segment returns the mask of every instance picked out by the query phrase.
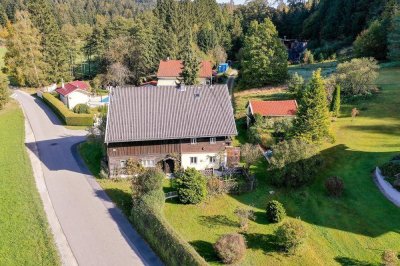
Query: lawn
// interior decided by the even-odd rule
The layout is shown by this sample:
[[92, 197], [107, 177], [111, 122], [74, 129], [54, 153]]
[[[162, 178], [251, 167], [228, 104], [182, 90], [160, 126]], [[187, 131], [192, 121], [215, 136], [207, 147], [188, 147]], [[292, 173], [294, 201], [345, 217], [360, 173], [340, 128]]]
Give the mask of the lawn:
[[16, 102], [11, 102], [0, 113], [0, 265], [60, 265], [59, 259], [46, 218], [43, 208], [42, 203], [36, 188], [30, 162], [24, 143], [24, 119], [23, 114]]
[[[237, 206], [248, 206], [255, 210], [256, 216], [245, 236], [248, 243], [248, 253], [240, 265], [377, 265], [380, 261], [381, 253], [386, 249], [400, 250], [400, 209], [396, 207], [383, 196], [374, 183], [371, 174], [374, 167], [386, 161], [400, 151], [400, 68], [386, 68], [381, 70], [378, 82], [382, 87], [382, 91], [372, 99], [352, 105], [343, 105], [342, 116], [332, 125], [337, 138], [334, 144], [325, 145], [322, 150], [325, 165], [311, 186], [296, 190], [277, 189], [269, 186], [265, 163], [260, 163], [254, 170], [259, 181], [259, 187], [255, 192], [238, 196], [224, 196], [213, 198], [197, 206], [179, 204], [169, 201], [165, 208], [165, 214], [170, 224], [212, 264], [219, 263], [212, 246], [220, 235], [239, 231], [237, 220], [232, 213]], [[277, 226], [267, 223], [264, 208], [270, 199], [277, 199], [285, 205], [290, 219], [300, 217], [310, 232], [308, 240], [299, 255], [287, 256], [278, 251], [272, 240], [272, 235]], [[345, 180], [345, 193], [339, 200], [327, 197], [324, 187], [324, 179], [335, 174]], [[246, 95], [236, 100], [237, 119], [242, 116], [245, 103], [252, 95]], [[289, 97], [280, 91], [278, 94], [255, 94], [255, 98], [266, 99]], [[362, 113], [353, 121], [350, 116], [350, 109], [357, 106]], [[272, 190], [276, 191], [272, 196], [268, 193]], [[238, 142], [243, 142], [239, 137]]]

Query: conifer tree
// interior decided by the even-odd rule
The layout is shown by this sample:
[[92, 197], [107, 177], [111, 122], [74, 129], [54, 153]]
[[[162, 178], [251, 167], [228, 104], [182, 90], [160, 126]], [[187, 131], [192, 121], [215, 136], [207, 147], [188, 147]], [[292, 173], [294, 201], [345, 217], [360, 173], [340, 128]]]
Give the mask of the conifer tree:
[[5, 58], [5, 63], [8, 69], [9, 75], [13, 77], [17, 81], [20, 86], [30, 86], [35, 87], [43, 85], [44, 76], [42, 70], [47, 69], [47, 65], [43, 61], [43, 57], [41, 51], [41, 36], [38, 31], [31, 22], [29, 13], [25, 12], [16, 12], [16, 22], [8, 28], [10, 34], [7, 40], [7, 52]]
[[388, 58], [393, 61], [397, 61], [400, 60], [400, 13], [398, 10], [394, 16], [393, 15], [391, 29], [388, 35]]
[[332, 138], [330, 131], [330, 122], [326, 92], [324, 86], [324, 81], [321, 75], [321, 70], [319, 69], [314, 72], [311, 79], [304, 90], [301, 99], [296, 119], [294, 122], [295, 135], [304, 140], [310, 142], [319, 142], [328, 138]]
[[2, 110], [9, 100], [9, 91], [8, 84], [9, 84], [7, 75], [0, 71], [0, 110]]
[[333, 98], [331, 103], [330, 110], [332, 113], [334, 117], [339, 117], [340, 113], [341, 98], [340, 94], [341, 90], [340, 85], [336, 85], [333, 95]]
[[288, 74], [287, 65], [287, 59], [288, 57], [286, 49], [278, 37], [278, 34], [274, 25], [268, 18], [262, 23], [258, 23], [257, 21], [253, 21], [250, 26], [248, 34], [245, 37], [241, 64], [242, 68], [241, 71], [242, 77], [241, 81], [242, 85], [252, 87], [259, 87], [267, 85], [279, 83], [285, 80]]
[[187, 49], [182, 58], [183, 60], [183, 66], [181, 74], [182, 82], [187, 85], [195, 85], [197, 82], [198, 75], [200, 68], [200, 62], [193, 48], [192, 44], [189, 40], [187, 44]]
[[70, 56], [67, 48], [66, 41], [61, 34], [60, 29], [53, 12], [51, 4], [48, 0], [29, 0], [27, 5], [29, 13], [31, 14], [31, 18], [34, 25], [39, 31], [41, 35], [41, 42], [43, 58], [48, 67], [44, 70], [45, 78], [48, 83], [59, 81], [62, 79], [67, 80], [71, 80]]

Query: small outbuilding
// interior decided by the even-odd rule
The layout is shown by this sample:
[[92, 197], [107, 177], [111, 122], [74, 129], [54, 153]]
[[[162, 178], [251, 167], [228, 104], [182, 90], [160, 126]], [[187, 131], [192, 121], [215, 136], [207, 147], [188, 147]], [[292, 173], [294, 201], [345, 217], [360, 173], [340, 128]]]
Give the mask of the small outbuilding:
[[292, 100], [270, 101], [262, 101], [254, 100], [248, 102], [247, 109], [247, 126], [250, 126], [255, 120], [255, 115], [259, 115], [263, 117], [274, 119], [275, 118], [280, 118], [284, 117], [289, 118], [294, 118], [296, 115], [298, 107], [296, 100]]
[[88, 103], [90, 99], [90, 94], [88, 90], [89, 88], [88, 84], [82, 81], [72, 81], [74, 82], [65, 83], [67, 84], [62, 83], [62, 86], [56, 89], [56, 91], [59, 95], [61, 100], [69, 109], [73, 109], [77, 104], [88, 104]]

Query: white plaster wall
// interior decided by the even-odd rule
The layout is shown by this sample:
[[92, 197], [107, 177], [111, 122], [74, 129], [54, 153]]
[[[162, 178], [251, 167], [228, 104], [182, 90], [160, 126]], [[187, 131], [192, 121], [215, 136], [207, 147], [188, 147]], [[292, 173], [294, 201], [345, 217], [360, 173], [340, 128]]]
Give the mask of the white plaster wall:
[[[198, 170], [203, 170], [207, 168], [212, 168], [216, 169], [220, 167], [220, 163], [223, 162], [226, 166], [226, 151], [223, 155], [216, 153], [186, 153], [181, 155], [181, 164], [184, 169], [188, 168], [189, 167], [194, 168]], [[217, 158], [216, 163], [212, 164], [208, 158], [212, 156], [216, 156]], [[190, 157], [197, 157], [197, 164], [190, 164]]]
[[69, 109], [73, 109], [77, 104], [87, 104], [89, 101], [89, 95], [82, 93], [78, 91], [75, 91], [67, 95], [68, 99], [68, 107]]
[[[159, 78], [157, 84], [157, 86], [175, 86], [175, 85], [180, 82], [175, 78]], [[199, 85], [206, 85], [207, 83], [207, 79], [205, 78], [198, 78], [197, 80]]]

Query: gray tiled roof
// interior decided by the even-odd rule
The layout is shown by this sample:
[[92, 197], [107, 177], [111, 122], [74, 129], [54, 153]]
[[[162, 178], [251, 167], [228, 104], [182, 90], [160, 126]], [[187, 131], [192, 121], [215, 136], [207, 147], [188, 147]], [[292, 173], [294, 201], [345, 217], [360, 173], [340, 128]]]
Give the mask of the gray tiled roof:
[[232, 136], [237, 134], [233, 111], [227, 86], [223, 85], [204, 86], [199, 85], [197, 86], [185, 86], [185, 91], [181, 91], [176, 86], [142, 87], [121, 87], [113, 89], [110, 98], [105, 143], [171, 139], [179, 139], [197, 137], [228, 136]]

